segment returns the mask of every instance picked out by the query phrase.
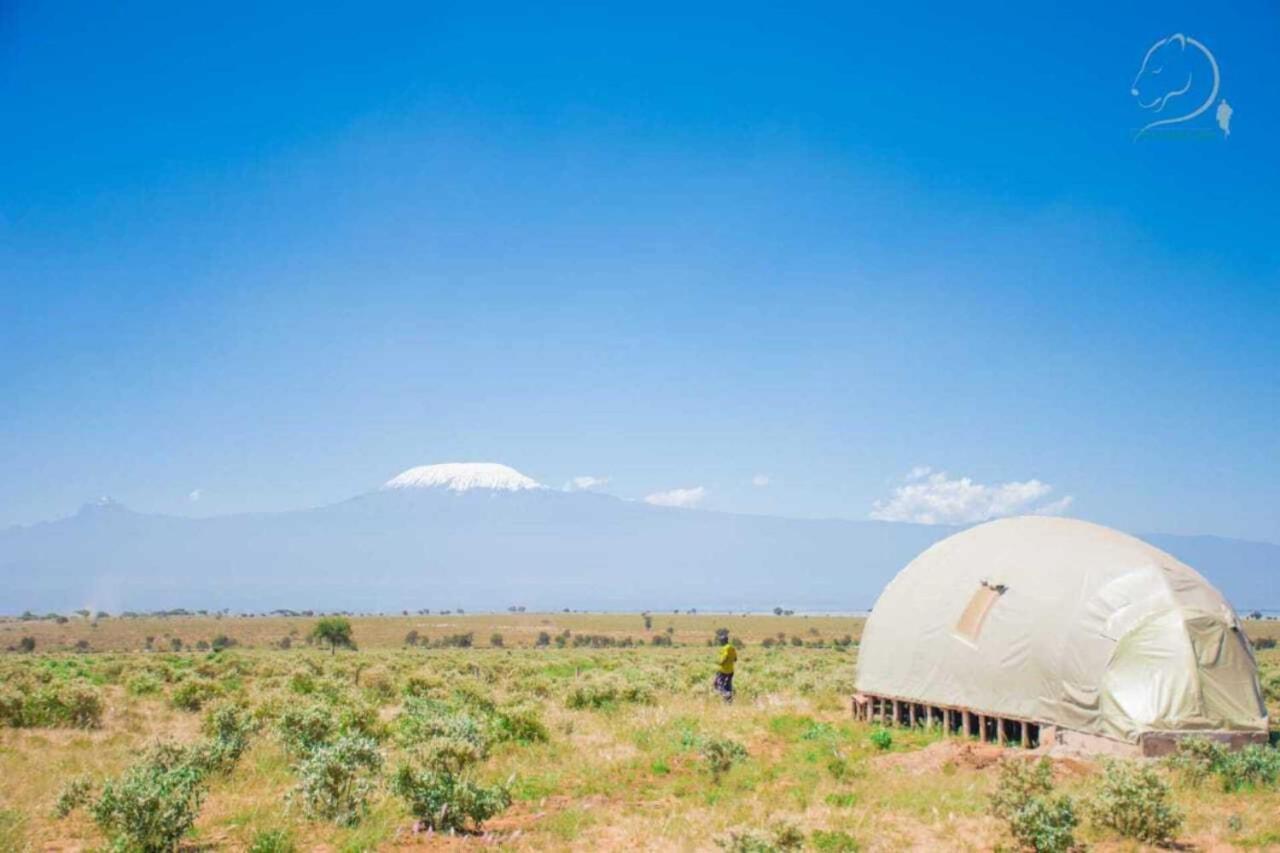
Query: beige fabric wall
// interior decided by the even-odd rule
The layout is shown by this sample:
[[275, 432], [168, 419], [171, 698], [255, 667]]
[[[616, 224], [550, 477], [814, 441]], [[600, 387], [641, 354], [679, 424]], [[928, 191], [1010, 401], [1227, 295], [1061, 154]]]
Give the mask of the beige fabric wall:
[[[954, 535], [923, 552], [885, 588], [867, 623], [859, 652], [857, 686], [860, 691], [1043, 721], [1131, 742], [1147, 731], [1219, 730], [1266, 731], [1267, 719], [1254, 659], [1232, 607], [1200, 575], [1171, 556], [1119, 531], [1072, 519], [1027, 516], [990, 522]], [[978, 593], [1004, 586], [975, 635], [956, 630], [962, 615]]]

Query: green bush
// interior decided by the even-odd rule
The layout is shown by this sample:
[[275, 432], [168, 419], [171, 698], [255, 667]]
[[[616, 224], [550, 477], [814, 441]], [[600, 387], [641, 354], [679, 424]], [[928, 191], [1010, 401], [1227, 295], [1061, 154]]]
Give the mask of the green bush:
[[1007, 822], [1011, 834], [1022, 848], [1051, 853], [1064, 853], [1075, 846], [1074, 831], [1078, 823], [1074, 802], [1067, 796], [1052, 796], [1052, 766], [1046, 758], [1033, 763], [1016, 759], [1003, 761], [1000, 766], [1000, 774], [990, 805], [992, 813]]
[[497, 710], [494, 715], [494, 727], [497, 740], [524, 743], [546, 742], [549, 738], [549, 733], [537, 709], [527, 704]]
[[1111, 829], [1123, 836], [1152, 844], [1165, 844], [1173, 840], [1182, 823], [1182, 816], [1173, 805], [1170, 788], [1152, 767], [1132, 762], [1111, 761], [1105, 765], [1101, 788], [1090, 804], [1089, 811], [1093, 822], [1099, 826]]
[[280, 716], [276, 728], [277, 734], [287, 754], [294, 758], [303, 757], [330, 743], [336, 735], [338, 727], [329, 709], [319, 705], [287, 708]]
[[856, 839], [852, 836], [842, 831], [832, 830], [833, 831], [815, 830], [810, 838], [813, 848], [819, 851], [831, 851], [831, 853], [855, 853], [861, 849]]
[[1192, 738], [1180, 741], [1177, 753], [1169, 759], [1169, 765], [1179, 772], [1184, 782], [1193, 787], [1200, 786], [1211, 774], [1218, 777], [1224, 791], [1230, 792], [1242, 789], [1271, 788], [1280, 785], [1280, 750], [1265, 745], [1255, 744], [1234, 752], [1217, 743], [1204, 738]]
[[16, 728], [76, 728], [91, 729], [100, 727], [104, 706], [100, 693], [96, 688], [81, 682], [59, 682], [39, 685], [13, 685], [0, 692], [0, 724]]
[[744, 760], [748, 754], [744, 746], [732, 739], [719, 737], [710, 737], [702, 740], [699, 746], [699, 751], [712, 776], [717, 780], [732, 768], [732, 766]]
[[626, 682], [617, 676], [580, 679], [570, 691], [566, 699], [566, 706], [572, 709], [592, 709], [597, 710], [614, 706], [621, 703], [642, 704], [654, 704], [653, 692], [647, 686]]
[[406, 801], [409, 810], [425, 827], [438, 831], [454, 832], [480, 829], [485, 821], [509, 807], [511, 802], [510, 791], [506, 785], [484, 786], [472, 781], [462, 769], [474, 759], [463, 759], [464, 754], [474, 756], [474, 747], [466, 742], [454, 742], [450, 748], [437, 749], [432, 760], [436, 766], [417, 769], [408, 764], [401, 764], [392, 780], [392, 791]]
[[381, 769], [383, 760], [376, 741], [370, 738], [356, 735], [343, 735], [330, 744], [319, 746], [303, 758], [295, 768], [299, 779], [293, 795], [302, 802], [304, 810], [310, 817], [332, 821], [342, 826], [353, 826], [359, 823], [367, 810], [367, 799], [375, 784], [375, 775]]
[[157, 694], [163, 689], [163, 683], [155, 674], [148, 672], [142, 672], [128, 681], [126, 688], [130, 695], [139, 697]]
[[126, 770], [122, 776], [105, 784], [99, 799], [92, 805], [92, 814], [100, 829], [110, 838], [115, 849], [159, 853], [173, 850], [195, 822], [206, 791], [205, 775], [187, 750], [162, 743], [151, 750], [142, 761]]
[[893, 738], [892, 734], [887, 728], [877, 727], [872, 732], [870, 736], [870, 741], [879, 751], [887, 751], [891, 749], [893, 745]]
[[472, 744], [482, 756], [487, 754], [492, 739], [482, 721], [470, 713], [459, 710], [440, 700], [414, 697], [407, 700], [395, 723], [397, 738], [402, 745], [411, 746], [442, 738], [462, 740]]
[[999, 775], [996, 788], [990, 798], [990, 809], [995, 816], [1007, 821], [1034, 797], [1052, 794], [1052, 766], [1047, 758], [1034, 762], [1013, 759], [1002, 761], [999, 767]]
[[1280, 749], [1255, 743], [1233, 753], [1228, 753], [1218, 770], [1222, 778], [1224, 790], [1233, 791], [1241, 789], [1274, 788], [1280, 785]]
[[1075, 847], [1074, 830], [1078, 823], [1074, 803], [1070, 797], [1064, 795], [1056, 797], [1033, 796], [1008, 819], [1011, 834], [1023, 847], [1042, 853], [1066, 853]]
[[202, 748], [204, 761], [208, 769], [228, 773], [233, 769], [248, 746], [251, 736], [257, 730], [257, 724], [251, 713], [247, 709], [232, 703], [221, 703], [210, 710], [203, 721], [202, 730], [208, 740]]
[[170, 702], [175, 708], [191, 712], [199, 711], [210, 701], [222, 695], [222, 688], [216, 683], [206, 679], [192, 678], [183, 681], [174, 688], [170, 696]]
[[[794, 825], [780, 822], [768, 835], [753, 831], [731, 831], [726, 837], [716, 840], [716, 845], [730, 853], [779, 853], [783, 851], [800, 850], [804, 844], [804, 836]], [[833, 847], [824, 849], [857, 849]]]

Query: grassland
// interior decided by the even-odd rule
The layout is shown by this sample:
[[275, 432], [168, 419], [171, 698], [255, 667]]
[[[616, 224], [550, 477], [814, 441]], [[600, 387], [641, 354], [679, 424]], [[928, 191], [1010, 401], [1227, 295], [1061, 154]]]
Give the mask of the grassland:
[[[0, 675], [10, 698], [73, 684], [102, 698], [103, 713], [98, 728], [0, 728], [0, 850], [98, 849], [108, 842], [84, 808], [57, 819], [53, 807], [67, 780], [86, 775], [96, 785], [119, 774], [158, 738], [194, 744], [208, 709], [230, 701], [251, 709], [260, 726], [233, 771], [213, 777], [187, 847], [238, 851], [273, 837], [282, 849], [460, 848], [496, 844], [512, 849], [714, 849], [746, 834], [771, 843], [800, 837], [808, 849], [991, 849], [1013, 845], [1003, 824], [989, 814], [988, 799], [995, 782], [994, 747], [941, 740], [934, 732], [895, 730], [888, 750], [873, 743], [873, 729], [848, 717], [857, 648], [833, 641], [860, 637], [861, 621], [850, 617], [652, 614], [648, 630], [641, 614], [501, 614], [352, 618], [358, 651], [320, 649], [304, 644], [314, 617], [202, 617], [0, 622], [0, 649], [32, 636], [36, 651], [0, 655]], [[354, 827], [308, 817], [291, 796], [299, 771], [278, 736], [281, 717], [291, 708], [359, 711], [387, 761], [382, 778], [411, 753], [400, 720], [413, 696], [451, 701], [450, 696], [538, 723], [542, 736], [496, 741], [473, 775], [485, 786], [509, 782], [513, 802], [475, 834], [447, 837], [418, 832], [404, 801], [382, 782], [371, 792], [369, 813]], [[1196, 848], [1280, 848], [1280, 790], [1270, 787], [1227, 793], [1211, 783], [1192, 786], [1162, 768], [1174, 785], [1176, 806], [1186, 815], [1177, 842]], [[742, 643], [736, 703], [727, 706], [710, 692], [712, 631], [723, 625]], [[1059, 787], [1084, 799], [1097, 784], [1098, 767], [1074, 760], [1057, 766]], [[1274, 718], [1280, 715], [1280, 653], [1271, 649], [1260, 654]], [[747, 754], [719, 771], [707, 757], [707, 743], [723, 739], [739, 743]], [[1133, 845], [1085, 822], [1077, 838], [1097, 848], [1135, 849]], [[573, 646], [574, 636], [645, 643], [626, 648]], [[186, 650], [220, 636], [237, 644], [218, 653]], [[1249, 624], [1254, 639], [1280, 636], [1280, 622]], [[471, 633], [471, 648], [439, 648], [441, 642]], [[181, 696], [199, 696], [201, 708], [176, 707]], [[410, 630], [432, 647], [403, 645]], [[669, 637], [674, 645], [651, 645], [654, 636]], [[548, 647], [536, 646], [541, 632], [553, 639]], [[72, 651], [83, 640], [91, 652]]]

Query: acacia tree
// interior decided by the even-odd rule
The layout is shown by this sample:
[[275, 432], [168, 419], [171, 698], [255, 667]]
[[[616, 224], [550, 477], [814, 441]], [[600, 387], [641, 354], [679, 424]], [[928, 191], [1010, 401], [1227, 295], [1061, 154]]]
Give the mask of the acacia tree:
[[344, 617], [333, 616], [321, 618], [312, 630], [310, 636], [313, 640], [328, 643], [331, 649], [331, 655], [335, 654], [338, 646], [355, 649], [355, 645], [352, 635], [352, 629], [350, 621]]

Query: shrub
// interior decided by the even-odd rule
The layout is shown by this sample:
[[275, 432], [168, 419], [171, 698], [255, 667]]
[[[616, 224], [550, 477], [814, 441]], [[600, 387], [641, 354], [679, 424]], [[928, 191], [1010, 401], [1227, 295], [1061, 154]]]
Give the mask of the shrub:
[[1226, 750], [1219, 744], [1203, 737], [1181, 739], [1175, 754], [1168, 759], [1167, 764], [1180, 774], [1184, 783], [1192, 787], [1198, 787], [1211, 775], [1219, 771], [1226, 757]]
[[1233, 753], [1227, 753], [1219, 771], [1222, 778], [1224, 791], [1233, 791], [1244, 788], [1276, 787], [1280, 782], [1280, 750], [1259, 744], [1254, 744]]
[[495, 715], [495, 731], [498, 740], [526, 743], [545, 742], [549, 739], [549, 733], [536, 707], [522, 705], [500, 710]]
[[651, 704], [655, 701], [652, 692], [647, 686], [628, 683], [615, 676], [611, 677], [580, 679], [574, 686], [566, 698], [566, 706], [572, 709], [601, 709], [621, 703], [642, 704]]
[[888, 729], [881, 727], [877, 727], [872, 732], [870, 736], [870, 741], [879, 751], [887, 751], [891, 749], [893, 745], [893, 738], [892, 734]]
[[34, 637], [30, 636], [23, 636], [20, 640], [18, 646], [18, 651], [25, 653], [29, 653], [33, 652], [36, 646], [36, 641]]
[[54, 812], [57, 818], [65, 818], [73, 811], [87, 804], [91, 796], [92, 790], [92, 782], [88, 777], [83, 776], [70, 779], [61, 789], [54, 806]]
[[1049, 853], [1064, 853], [1075, 846], [1074, 831], [1078, 823], [1074, 802], [1067, 796], [1052, 797], [1052, 766], [1046, 758], [1033, 763], [1016, 760], [1006, 760], [1001, 763], [997, 786], [991, 797], [991, 812], [1007, 822], [1011, 834], [1021, 847]]
[[545, 647], [549, 646], [551, 642], [551, 638], [548, 632], [544, 631], [539, 631], [535, 644], [538, 647]]
[[490, 737], [479, 719], [466, 712], [457, 710], [441, 700], [415, 697], [407, 700], [395, 723], [398, 741], [407, 746], [420, 745], [439, 738], [462, 740], [472, 744], [482, 756], [487, 755], [490, 744]]
[[367, 810], [367, 798], [375, 783], [373, 776], [382, 768], [383, 758], [374, 739], [357, 735], [344, 735], [330, 744], [316, 748], [297, 765], [296, 770], [299, 780], [294, 792], [309, 816], [334, 822], [344, 826], [357, 825]]
[[277, 734], [287, 754], [295, 758], [303, 757], [330, 743], [337, 733], [337, 724], [329, 710], [319, 705], [311, 705], [303, 707], [290, 707], [282, 713], [277, 724]]
[[448, 648], [472, 648], [474, 641], [474, 635], [471, 631], [466, 633], [452, 634], [441, 637], [437, 644], [441, 647]]
[[223, 634], [219, 634], [211, 641], [210, 646], [212, 651], [219, 652], [225, 649], [238, 645], [238, 641]]
[[418, 645], [419, 641], [419, 634], [416, 629], [412, 629], [406, 633], [403, 642], [404, 645], [413, 647]]
[[1042, 853], [1066, 853], [1075, 847], [1074, 830], [1078, 823], [1074, 803], [1070, 797], [1064, 795], [1056, 797], [1032, 796], [1008, 821], [1011, 834], [1022, 846]]
[[201, 710], [205, 704], [221, 695], [222, 691], [217, 683], [204, 679], [188, 679], [176, 686], [170, 696], [170, 702], [175, 708], [192, 712]]
[[494, 632], [490, 638], [490, 645], [493, 647], [500, 648], [504, 647], [504, 639], [502, 634]]
[[819, 851], [832, 851], [832, 853], [855, 853], [860, 850], [860, 846], [854, 837], [842, 831], [835, 830], [829, 831], [817, 830], [812, 833], [811, 842], [814, 848]]
[[1169, 759], [1170, 766], [1179, 771], [1185, 782], [1196, 787], [1210, 775], [1218, 775], [1224, 791], [1272, 787], [1280, 783], [1280, 750], [1256, 744], [1232, 753], [1221, 745], [1203, 738], [1182, 740], [1176, 754]]
[[1097, 825], [1111, 829], [1123, 836], [1152, 844], [1165, 844], [1172, 840], [1181, 826], [1182, 817], [1172, 804], [1170, 788], [1152, 767], [1130, 762], [1111, 761], [1105, 765], [1101, 789], [1090, 804], [1090, 816]]
[[248, 746], [252, 734], [256, 731], [257, 725], [252, 715], [247, 709], [232, 703], [222, 703], [210, 710], [203, 721], [202, 730], [209, 740], [205, 747], [205, 762], [209, 769], [228, 772], [233, 769]]
[[145, 696], [159, 693], [163, 687], [162, 681], [150, 672], [143, 672], [131, 679], [128, 683], [126, 688], [128, 693], [133, 696]]
[[206, 791], [203, 773], [187, 751], [172, 745], [161, 744], [153, 748], [141, 762], [127, 769], [121, 777], [106, 783], [99, 798], [92, 806], [92, 814], [100, 829], [111, 839], [115, 848], [158, 852], [173, 850], [195, 822]]
[[[804, 834], [792, 824], [780, 823], [774, 827], [768, 835], [753, 831], [732, 831], [724, 838], [716, 840], [717, 846], [731, 853], [779, 853], [783, 851], [798, 850], [802, 848], [804, 843]], [[853, 848], [818, 848], [821, 849], [857, 849]]]
[[1013, 759], [1001, 761], [996, 789], [991, 796], [990, 809], [997, 818], [1009, 820], [1034, 797], [1052, 794], [1052, 765], [1047, 759], [1031, 762]]
[[[476, 783], [458, 770], [444, 767], [417, 769], [408, 764], [401, 764], [391, 782], [392, 791], [405, 800], [411, 813], [426, 827], [438, 831], [458, 832], [469, 829], [479, 830], [484, 822], [509, 807], [512, 800], [507, 785], [484, 786]], [[461, 743], [461, 748], [469, 748], [469, 744]]]
[[99, 691], [87, 684], [74, 682], [70, 683], [47, 684], [37, 687], [16, 685], [0, 693], [0, 723], [16, 728], [74, 728], [91, 729], [100, 727], [104, 707]]
[[748, 754], [746, 749], [738, 742], [728, 738], [710, 737], [702, 740], [699, 749], [705, 763], [712, 774], [713, 778], [717, 780], [735, 764], [745, 759]]

